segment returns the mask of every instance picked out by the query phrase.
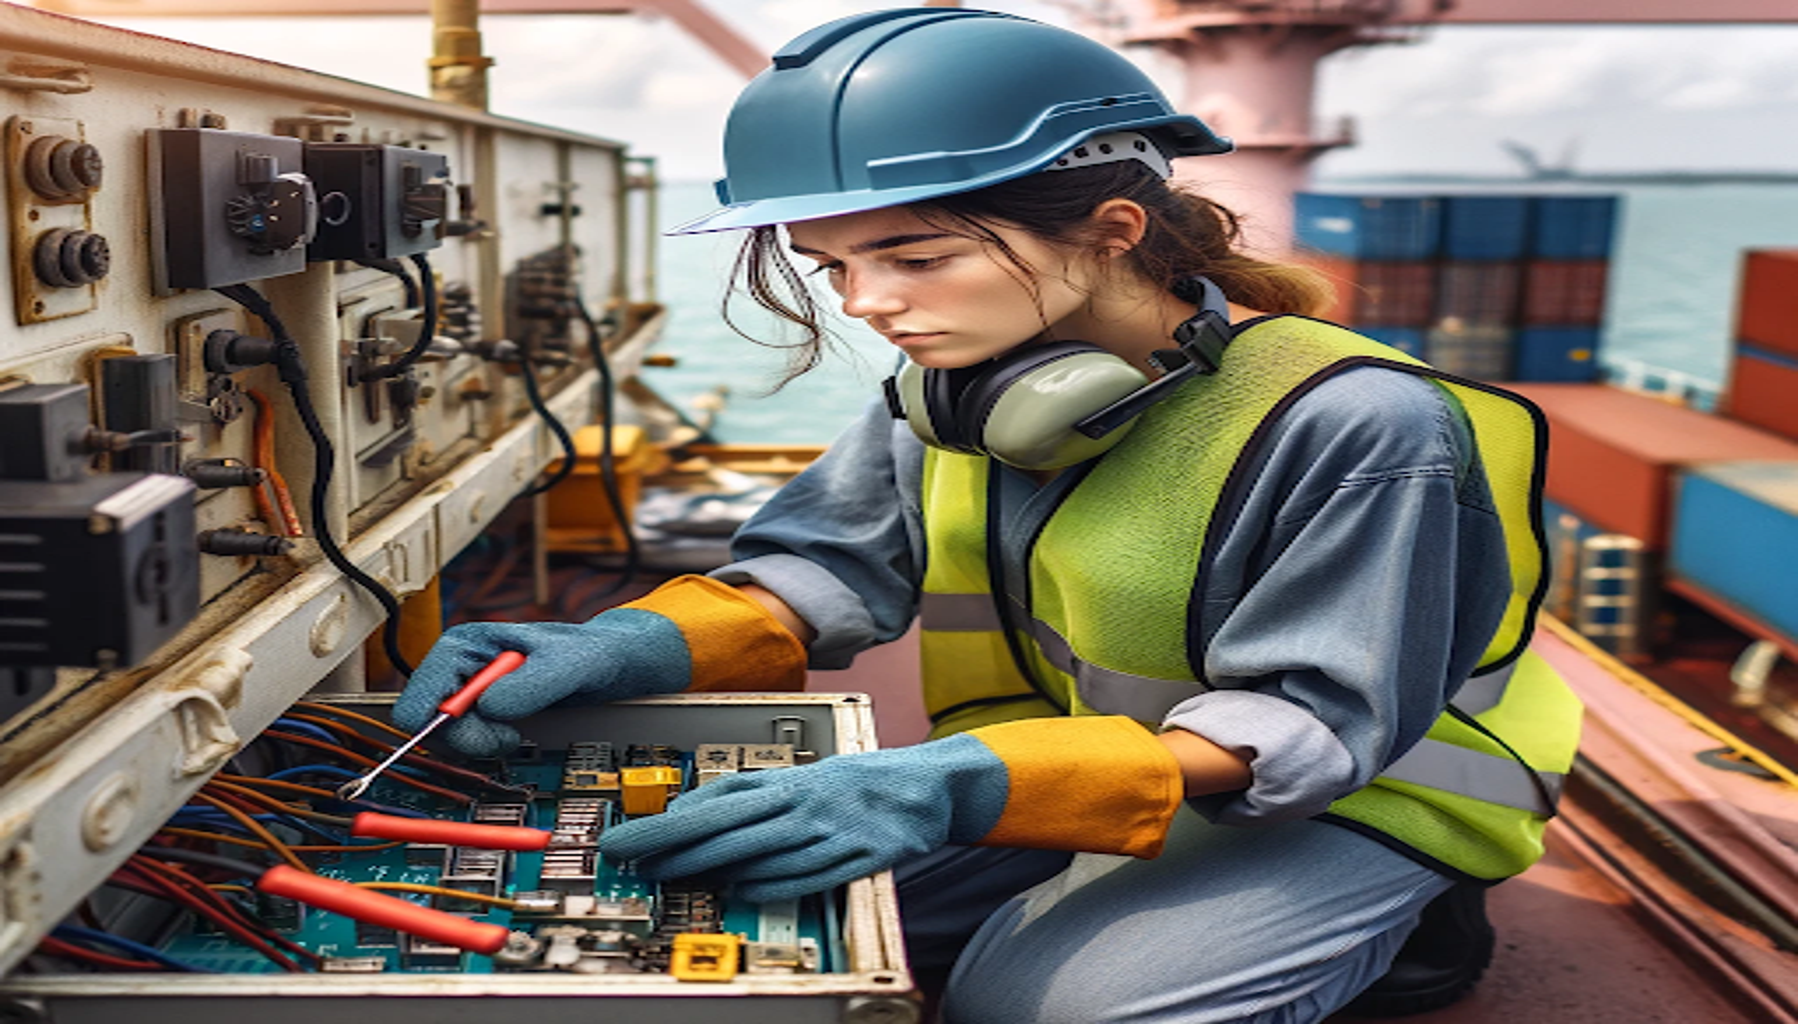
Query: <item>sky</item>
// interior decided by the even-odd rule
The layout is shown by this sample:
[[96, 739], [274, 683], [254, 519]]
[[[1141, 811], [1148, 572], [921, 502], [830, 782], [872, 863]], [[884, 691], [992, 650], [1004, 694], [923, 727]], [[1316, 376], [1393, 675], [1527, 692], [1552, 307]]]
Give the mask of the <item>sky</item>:
[[[1566, 28], [1443, 28], [1427, 30], [1413, 43], [1350, 50], [1328, 58], [1319, 72], [1317, 116], [1353, 116], [1359, 144], [1324, 156], [1316, 168], [1321, 176], [1446, 172], [1504, 175], [1518, 166], [1499, 146], [1507, 138], [1531, 145], [1552, 161], [1571, 148], [1582, 170], [1742, 169], [1798, 171], [1798, 26]], [[744, 79], [666, 20], [597, 16], [488, 16], [482, 23], [486, 52], [493, 57], [491, 108], [496, 112], [630, 142], [634, 151], [659, 156], [664, 180], [703, 180], [720, 175], [719, 141], [726, 113]], [[372, 17], [353, 19], [119, 19], [115, 24], [421, 94], [425, 92], [430, 27], [424, 17]], [[703, 0], [753, 42], [769, 51], [808, 27], [847, 14], [895, 5], [891, 0]], [[987, 6], [1065, 24], [1073, 0], [992, 0]], [[1151, 52], [1133, 54], [1172, 96], [1179, 93], [1178, 66]]]

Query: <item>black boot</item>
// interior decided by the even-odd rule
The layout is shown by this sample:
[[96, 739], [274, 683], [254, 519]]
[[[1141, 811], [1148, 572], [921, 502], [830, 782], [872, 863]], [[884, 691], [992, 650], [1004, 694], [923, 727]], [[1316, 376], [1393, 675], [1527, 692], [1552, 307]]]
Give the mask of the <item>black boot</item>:
[[1496, 934], [1485, 913], [1486, 884], [1460, 881], [1426, 904], [1418, 926], [1407, 939], [1386, 973], [1343, 1009], [1346, 1014], [1368, 1017], [1395, 1017], [1427, 1012], [1449, 1006], [1471, 991], [1492, 960]]

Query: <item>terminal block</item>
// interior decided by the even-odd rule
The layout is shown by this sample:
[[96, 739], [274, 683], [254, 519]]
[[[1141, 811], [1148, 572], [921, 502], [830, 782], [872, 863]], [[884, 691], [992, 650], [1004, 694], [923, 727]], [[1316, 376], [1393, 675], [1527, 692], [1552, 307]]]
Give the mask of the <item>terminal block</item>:
[[446, 155], [399, 146], [344, 143], [308, 143], [305, 150], [306, 174], [312, 179], [320, 197], [321, 219], [318, 233], [308, 249], [308, 259], [385, 259], [421, 253], [442, 244], [450, 188]]
[[152, 248], [159, 288], [214, 288], [300, 272], [306, 265], [305, 246], [315, 235], [319, 209], [313, 185], [304, 172], [304, 144], [293, 138], [203, 128], [155, 129], [148, 133], [150, 145]]

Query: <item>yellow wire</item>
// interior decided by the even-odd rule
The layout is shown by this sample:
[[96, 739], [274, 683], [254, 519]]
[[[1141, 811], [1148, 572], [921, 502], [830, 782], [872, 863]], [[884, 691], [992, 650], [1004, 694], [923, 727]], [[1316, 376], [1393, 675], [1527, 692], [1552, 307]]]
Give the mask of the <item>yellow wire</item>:
[[300, 793], [311, 796], [329, 799], [337, 799], [336, 794], [330, 790], [324, 788], [293, 783], [287, 781], [246, 776], [241, 776], [223, 772], [215, 774], [214, 779], [233, 783], [244, 786], [266, 786], [284, 791]]
[[1656, 683], [1601, 648], [1559, 619], [1544, 613], [1538, 620], [1560, 639], [1598, 664], [1619, 680], [1713, 738], [1730, 747], [1741, 756], [1794, 788], [1798, 788], [1798, 775], [1774, 758], [1688, 705]]
[[269, 848], [290, 865], [304, 872], [313, 873], [311, 869], [291, 848], [253, 818], [229, 803], [201, 791], [194, 794], [194, 798], [222, 810], [260, 839], [267, 843]]
[[231, 891], [246, 894], [253, 894], [254, 891], [249, 887], [235, 884], [210, 884], [206, 887], [215, 891]]
[[356, 882], [357, 887], [377, 890], [410, 892], [445, 896], [488, 904], [505, 909], [517, 909], [516, 900], [419, 883], [389, 882]]

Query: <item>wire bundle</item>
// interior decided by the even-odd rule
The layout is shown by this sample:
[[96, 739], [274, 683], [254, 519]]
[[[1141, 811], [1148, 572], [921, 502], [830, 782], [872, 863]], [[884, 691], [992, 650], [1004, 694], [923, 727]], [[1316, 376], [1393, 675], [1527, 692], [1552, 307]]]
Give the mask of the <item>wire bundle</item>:
[[[423, 812], [366, 801], [341, 802], [334, 790], [295, 780], [354, 777], [361, 773], [333, 764], [315, 763], [292, 766], [263, 776], [221, 772], [201, 788], [150, 841], [113, 874], [105, 886], [167, 904], [202, 920], [287, 973], [317, 969], [323, 958], [268, 925], [247, 898], [278, 871], [288, 871], [283, 881], [317, 875], [310, 858], [365, 853], [405, 846], [405, 840], [355, 842], [352, 837], [369, 834], [343, 808], [374, 812], [394, 828], [413, 818], [435, 820]], [[376, 763], [351, 746], [386, 754], [408, 734], [374, 718], [328, 704], [300, 702], [258, 740], [359, 765]], [[104, 931], [90, 907], [84, 907], [80, 924], [63, 924], [41, 943], [39, 952], [100, 970], [196, 972], [205, 969], [162, 952], [152, 944]], [[434, 797], [466, 805], [469, 795], [418, 777], [426, 773], [452, 783], [492, 790], [516, 798], [526, 792], [467, 769], [440, 761], [420, 749], [404, 759], [405, 770], [388, 773], [386, 779]], [[517, 905], [508, 898], [413, 882], [355, 882], [363, 890], [426, 895], [511, 909]], [[350, 910], [326, 903], [326, 908], [348, 914]], [[320, 880], [317, 885], [342, 887], [341, 883]], [[296, 835], [316, 840], [295, 842]]]

